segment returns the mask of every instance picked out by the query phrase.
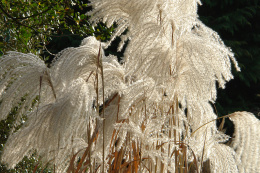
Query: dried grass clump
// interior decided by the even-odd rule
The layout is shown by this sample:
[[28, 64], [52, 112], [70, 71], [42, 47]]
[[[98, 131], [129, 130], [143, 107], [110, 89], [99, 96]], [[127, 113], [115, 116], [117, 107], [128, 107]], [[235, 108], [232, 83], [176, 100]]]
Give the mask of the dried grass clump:
[[[219, 130], [214, 122], [217, 118], [211, 105], [216, 99], [216, 81], [220, 87], [224, 88], [226, 82], [232, 79], [231, 68], [231, 61], [239, 71], [237, 63], [231, 50], [224, 45], [218, 34], [207, 27], [198, 19], [197, 12], [198, 0], [174, 1], [153, 0], [148, 2], [144, 0], [92, 0], [93, 11], [89, 13], [94, 23], [102, 21], [109, 26], [117, 22], [117, 28], [109, 43], [102, 43], [91, 37], [84, 39], [80, 47], [64, 49], [48, 69], [42, 60], [34, 55], [11, 52], [0, 59], [0, 89], [1, 93], [0, 118], [4, 120], [12, 107], [18, 104], [20, 98], [26, 95], [26, 102], [22, 104], [19, 115], [27, 114], [28, 120], [18, 131], [10, 135], [0, 160], [12, 168], [24, 157], [36, 150], [43, 162], [55, 165], [55, 172], [184, 172], [259, 172], [259, 129], [259, 120], [249, 113], [243, 112], [227, 115], [235, 124], [235, 136], [232, 140], [231, 146], [225, 143], [231, 138]], [[116, 36], [121, 36], [122, 42], [117, 49], [120, 50], [126, 41], [129, 41], [121, 64], [117, 61], [117, 57], [104, 55], [104, 51], [111, 43]], [[38, 105], [31, 108], [31, 103], [36, 97], [40, 98]]]

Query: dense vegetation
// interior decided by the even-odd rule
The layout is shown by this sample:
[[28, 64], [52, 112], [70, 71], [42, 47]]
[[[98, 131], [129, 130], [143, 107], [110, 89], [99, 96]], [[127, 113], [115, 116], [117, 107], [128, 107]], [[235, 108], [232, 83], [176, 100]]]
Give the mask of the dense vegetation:
[[[74, 1], [20, 1], [18, 0], [10, 2], [2, 0], [0, 4], [0, 9], [1, 13], [0, 18], [0, 55], [12, 50], [16, 50], [22, 52], [31, 52], [39, 55], [49, 64], [55, 54], [67, 47], [73, 47], [78, 46], [83, 38], [90, 35], [94, 35], [99, 39], [103, 41], [109, 39], [110, 35], [113, 31], [113, 27], [107, 29], [104, 25], [100, 24], [95, 28], [88, 22], [88, 18], [85, 14], [90, 8], [87, 1], [80, 0]], [[220, 116], [239, 110], [246, 110], [258, 114], [260, 106], [260, 99], [259, 95], [260, 87], [260, 50], [258, 46], [260, 41], [260, 30], [259, 21], [260, 17], [258, 0], [252, 1], [244, 1], [226, 0], [224, 1], [202, 0], [203, 5], [199, 9], [200, 19], [211, 28], [219, 33], [226, 45], [232, 48], [242, 70], [240, 73], [233, 71], [235, 75], [235, 79], [228, 83], [225, 90], [219, 90], [216, 106], [216, 110]], [[1, 133], [1, 149], [8, 135], [8, 131], [13, 128], [9, 125], [15, 115], [15, 110], [20, 108], [15, 108], [6, 121], [2, 121], [0, 125]], [[17, 171], [34, 169], [32, 162], [25, 159], [25, 164], [23, 163], [17, 167]], [[111, 52], [116, 50], [116, 46], [110, 49]], [[3, 165], [0, 169], [6, 171]]]

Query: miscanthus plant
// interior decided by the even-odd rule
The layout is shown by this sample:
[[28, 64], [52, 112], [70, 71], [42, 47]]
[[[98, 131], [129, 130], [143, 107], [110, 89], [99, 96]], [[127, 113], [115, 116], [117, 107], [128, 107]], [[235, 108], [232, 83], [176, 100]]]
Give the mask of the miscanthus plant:
[[[214, 112], [212, 105], [216, 99], [216, 87], [224, 88], [226, 82], [233, 78], [231, 72], [232, 64], [239, 71], [237, 63], [231, 50], [224, 45], [218, 34], [206, 26], [198, 19], [197, 10], [198, 0], [92, 0], [91, 4], [94, 10], [89, 14], [94, 25], [102, 20], [108, 27], [116, 23], [116, 30], [108, 43], [102, 43], [93, 37], [84, 38], [80, 47], [66, 49], [59, 53], [56, 58], [48, 68], [39, 57], [32, 54], [24, 54], [16, 52], [10, 52], [0, 59], [0, 91], [1, 95], [0, 118], [5, 119], [12, 108], [19, 105], [19, 113], [16, 119], [15, 125], [23, 125], [18, 131], [14, 130], [8, 139], [0, 160], [12, 168], [25, 156], [29, 156], [36, 151], [42, 162], [54, 165], [55, 172], [180, 172], [240, 172], [260, 172], [259, 145], [260, 122], [253, 114], [245, 112], [238, 112], [222, 117], [231, 119], [236, 127], [232, 138], [221, 131], [216, 125], [217, 116]], [[117, 37], [121, 37], [119, 52], [127, 42], [122, 62], [118, 62], [119, 57], [111, 56], [105, 56], [104, 51], [113, 41]], [[28, 119], [25, 123], [20, 121], [25, 114]]]

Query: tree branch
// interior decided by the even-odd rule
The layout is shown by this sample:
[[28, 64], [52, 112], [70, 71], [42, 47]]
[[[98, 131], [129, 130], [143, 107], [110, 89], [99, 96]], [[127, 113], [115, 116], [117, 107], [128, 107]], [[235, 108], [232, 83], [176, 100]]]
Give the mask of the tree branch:
[[21, 25], [34, 30], [34, 31], [38, 33], [39, 32], [34, 29], [36, 28], [31, 27], [20, 22], [15, 18], [9, 14], [8, 15], [8, 11], [7, 13], [3, 8], [3, 5], [0, 1], [0, 9], [5, 15], [13, 20], [13, 21], [19, 25]]

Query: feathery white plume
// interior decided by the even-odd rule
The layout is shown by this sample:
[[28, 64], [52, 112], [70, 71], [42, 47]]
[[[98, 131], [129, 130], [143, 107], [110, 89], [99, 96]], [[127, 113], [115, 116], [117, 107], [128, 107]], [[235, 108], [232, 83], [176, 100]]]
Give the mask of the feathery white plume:
[[[40, 93], [40, 102], [39, 109], [34, 109], [28, 116], [28, 120], [20, 130], [9, 137], [1, 158], [4, 163], [8, 163], [8, 167], [14, 167], [24, 156], [28, 155], [35, 150], [42, 157], [44, 164], [52, 160], [57, 166], [57, 172], [64, 172], [68, 166], [68, 162], [73, 149], [75, 153], [83, 149], [87, 146], [87, 133], [89, 121], [95, 119], [97, 113], [93, 107], [93, 103], [97, 99], [95, 81], [95, 75], [101, 76], [100, 66], [102, 65], [106, 74], [104, 76], [106, 87], [104, 91], [107, 99], [111, 94], [121, 92], [124, 80], [124, 71], [117, 61], [113, 57], [103, 57], [103, 51], [100, 45], [102, 44], [93, 37], [83, 40], [82, 46], [75, 48], [69, 48], [61, 52], [59, 56], [49, 70], [45, 65], [44, 62], [37, 57], [30, 54], [24, 54], [12, 52], [1, 58], [1, 67], [5, 67], [5, 71], [1, 71], [4, 80], [1, 81], [1, 87], [6, 90], [2, 97], [1, 110], [6, 112], [0, 115], [8, 114], [12, 106], [17, 106], [19, 99], [27, 93], [26, 101], [29, 105], [35, 97]], [[100, 83], [98, 90], [102, 88], [100, 76], [98, 83]], [[12, 92], [17, 94], [7, 98]], [[27, 105], [23, 107], [28, 109], [32, 106]], [[40, 79], [42, 79], [42, 83], [40, 85]], [[104, 59], [102, 64], [102, 56]], [[55, 98], [52, 94], [55, 93]], [[98, 65], [98, 58], [100, 62]]]
[[239, 172], [246, 172], [244, 173], [253, 172], [260, 172], [259, 163], [260, 165], [260, 136], [259, 138], [260, 130], [260, 120], [255, 117], [252, 113], [244, 112], [236, 112], [232, 114], [231, 113], [230, 119], [234, 124], [235, 125], [234, 138], [232, 138], [232, 141], [230, 146], [235, 150], [236, 154], [236, 159], [239, 170]]

